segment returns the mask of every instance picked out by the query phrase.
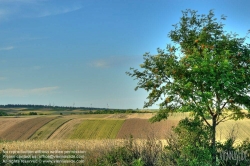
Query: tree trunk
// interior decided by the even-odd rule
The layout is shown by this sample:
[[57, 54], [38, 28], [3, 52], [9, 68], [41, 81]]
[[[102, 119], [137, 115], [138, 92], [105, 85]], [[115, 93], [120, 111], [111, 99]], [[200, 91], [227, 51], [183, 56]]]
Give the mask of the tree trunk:
[[212, 166], [216, 166], [216, 121], [217, 115], [214, 115], [212, 119]]

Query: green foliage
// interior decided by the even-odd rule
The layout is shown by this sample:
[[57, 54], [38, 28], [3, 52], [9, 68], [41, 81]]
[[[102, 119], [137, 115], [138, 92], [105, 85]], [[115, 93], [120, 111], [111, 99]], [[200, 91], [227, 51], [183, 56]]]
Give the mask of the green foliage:
[[2, 111], [0, 111], [0, 116], [8, 116], [8, 114], [6, 112]]
[[[250, 109], [250, 98], [248, 94], [249, 90], [250, 77], [246, 77], [250, 74], [250, 45], [244, 43], [246, 38], [239, 38], [234, 34], [225, 33], [223, 29], [224, 24], [216, 22], [213, 11], [210, 11], [208, 15], [198, 15], [196, 11], [185, 10], [180, 22], [174, 25], [174, 29], [168, 34], [174, 45], [167, 45], [166, 51], [158, 48], [158, 55], [144, 54], [144, 63], [140, 65], [143, 71], [132, 68], [133, 72], [125, 72], [130, 76], [134, 77], [139, 80], [138, 85], [135, 89], [142, 88], [150, 92], [148, 98], [148, 102], [145, 102], [144, 108], [152, 105], [161, 98], [160, 111], [156, 118], [152, 121], [159, 121], [160, 119], [167, 118], [168, 114], [181, 108], [186, 108], [182, 111], [193, 111], [195, 115], [203, 117], [205, 112], [211, 116], [216, 115], [222, 118], [231, 118], [236, 119], [243, 118], [246, 114], [239, 111], [241, 105]], [[230, 108], [233, 114], [223, 116], [223, 108]]]
[[186, 118], [182, 120], [181, 120], [178, 125], [177, 127], [173, 128], [173, 132], [169, 137], [167, 140], [168, 144], [165, 148], [166, 148], [167, 155], [166, 158], [170, 164], [171, 165], [185, 165], [189, 166], [191, 165], [195, 166], [204, 165], [211, 165], [211, 147], [209, 141], [209, 135], [211, 134], [211, 130], [205, 125], [204, 125], [202, 121], [198, 119], [192, 119]]
[[[249, 118], [250, 114], [245, 112], [241, 111], [243, 107], [249, 111], [250, 107], [250, 49], [250, 44], [245, 43], [246, 38], [240, 38], [235, 34], [224, 32], [224, 25], [215, 18], [212, 10], [209, 11], [208, 15], [199, 15], [196, 11], [190, 10], [182, 11], [182, 16], [179, 23], [174, 25], [174, 30], [170, 31], [169, 36], [173, 43], [167, 45], [166, 50], [157, 48], [158, 54], [154, 55], [147, 53], [143, 54], [144, 63], [140, 65], [142, 71], [137, 69], [131, 68], [132, 72], [126, 72], [129, 76], [134, 77], [139, 80], [135, 90], [141, 88], [149, 91], [148, 100], [143, 106], [148, 108], [160, 100], [160, 111], [150, 120], [153, 122], [159, 121], [168, 117], [171, 112], [184, 112], [191, 111], [193, 116], [202, 118], [212, 131], [210, 138], [213, 146], [213, 166], [216, 161], [215, 155], [216, 151], [215, 142], [215, 135], [216, 127], [219, 123], [229, 119], [239, 120], [245, 117]], [[212, 119], [212, 124], [208, 123], [207, 119]], [[220, 20], [226, 20], [223, 15]], [[230, 110], [230, 113], [225, 110]]]
[[[233, 165], [248, 166], [250, 163], [250, 158], [249, 154], [250, 150], [250, 143], [249, 138], [240, 143], [236, 144], [237, 132], [236, 134], [237, 128], [234, 126], [231, 130], [226, 141], [224, 142], [217, 142], [217, 157], [220, 164], [220, 165], [224, 166]], [[232, 157], [231, 155], [232, 153]]]
[[37, 115], [37, 112], [29, 112], [29, 115]]
[[37, 115], [37, 112], [29, 112], [29, 115]]

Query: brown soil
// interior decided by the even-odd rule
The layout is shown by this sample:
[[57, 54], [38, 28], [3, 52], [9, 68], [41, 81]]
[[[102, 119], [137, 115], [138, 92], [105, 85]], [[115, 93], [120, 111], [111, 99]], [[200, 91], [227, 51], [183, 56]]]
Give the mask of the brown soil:
[[32, 136], [33, 133], [41, 127], [50, 121], [56, 118], [57, 117], [40, 117], [36, 118], [33, 118], [22, 121], [13, 125], [6, 130], [1, 133], [1, 135], [2, 139], [7, 140], [25, 140]]
[[0, 137], [2, 140], [3, 132], [4, 132], [8, 130], [13, 126], [19, 123], [28, 119], [30, 118], [14, 118], [10, 117], [12, 118], [0, 118], [0, 127], [1, 125], [0, 132]]
[[172, 126], [176, 126], [178, 124], [179, 120], [167, 120], [159, 122], [151, 123], [147, 120], [149, 119], [142, 119], [137, 118], [133, 119], [126, 119], [126, 120], [118, 133], [116, 139], [128, 138], [131, 134], [134, 138], [145, 139], [148, 137], [153, 137], [157, 139], [164, 139], [170, 130], [171, 130]]

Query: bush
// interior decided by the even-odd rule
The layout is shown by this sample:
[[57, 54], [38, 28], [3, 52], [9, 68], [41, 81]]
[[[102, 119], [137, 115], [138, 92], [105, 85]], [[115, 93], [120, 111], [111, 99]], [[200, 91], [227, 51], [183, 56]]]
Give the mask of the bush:
[[2, 111], [0, 111], [0, 116], [8, 116], [8, 114], [6, 112]]
[[186, 118], [182, 120], [181, 120], [175, 129], [174, 127], [172, 131], [167, 139], [168, 144], [165, 148], [167, 154], [166, 159], [170, 165], [185, 165], [189, 166], [210, 165], [212, 157], [211, 155], [211, 151], [209, 139], [210, 129], [205, 125], [204, 125], [202, 121], [198, 119], [192, 119]]
[[[154, 138], [149, 138], [145, 141], [137, 142], [133, 139], [132, 135], [130, 138], [126, 139], [123, 145], [121, 146], [112, 148], [104, 152], [103, 151], [101, 156], [98, 156], [96, 160], [88, 161], [88, 157], [86, 157], [86, 165], [94, 165], [101, 166], [112, 165], [133, 166], [143, 166], [164, 165], [168, 165], [166, 162], [165, 158], [162, 157], [164, 152], [162, 142], [158, 141]], [[88, 154], [91, 155], [92, 153]]]
[[37, 115], [37, 112], [29, 112], [29, 115]]
[[218, 142], [217, 143], [217, 153], [219, 164], [221, 166], [229, 166], [233, 165], [248, 166], [250, 165], [250, 160], [249, 156], [246, 155], [249, 154], [250, 150], [250, 143], [249, 139], [244, 140], [243, 142], [237, 145], [235, 145], [236, 137], [235, 131], [236, 131], [234, 126], [232, 130], [229, 134], [227, 139], [224, 143]]
[[[212, 165], [211, 162], [212, 158], [211, 153], [211, 149], [209, 136], [211, 133], [210, 129], [201, 121], [198, 119], [190, 119], [186, 118], [181, 120], [175, 129], [174, 127], [172, 132], [167, 139], [168, 145], [164, 148], [166, 148], [166, 153], [164, 157], [168, 162], [168, 165], [195, 166], [203, 165], [208, 166]], [[250, 164], [249, 155], [247, 159], [239, 158], [242, 152], [250, 152], [250, 143], [249, 138], [238, 145], [235, 145], [236, 136], [235, 131], [236, 131], [234, 127], [229, 134], [227, 139], [224, 143], [216, 142], [217, 152], [217, 164], [215, 165], [222, 166], [232, 166], [236, 165], [245, 166], [249, 166]], [[226, 157], [222, 158], [222, 152], [227, 152], [231, 153]]]

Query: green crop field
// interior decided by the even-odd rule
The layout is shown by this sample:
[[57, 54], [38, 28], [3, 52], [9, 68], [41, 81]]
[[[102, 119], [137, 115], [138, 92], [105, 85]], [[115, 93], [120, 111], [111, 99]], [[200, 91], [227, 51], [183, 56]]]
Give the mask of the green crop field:
[[117, 134], [119, 131], [121, 127], [124, 122], [124, 120], [85, 120], [80, 124], [79, 124], [69, 137], [69, 139], [115, 139]]

